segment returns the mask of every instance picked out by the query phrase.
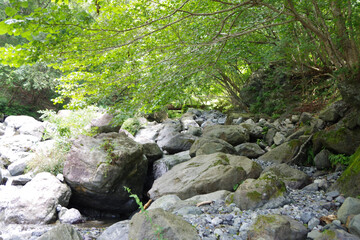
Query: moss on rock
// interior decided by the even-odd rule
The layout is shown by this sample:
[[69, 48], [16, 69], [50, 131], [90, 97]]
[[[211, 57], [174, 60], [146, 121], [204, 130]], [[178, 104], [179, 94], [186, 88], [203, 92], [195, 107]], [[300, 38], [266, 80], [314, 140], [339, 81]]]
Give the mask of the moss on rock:
[[342, 174], [335, 184], [336, 185], [332, 188], [337, 188], [342, 193], [348, 196], [356, 197], [356, 196], [360, 195], [360, 146], [359, 146], [355, 153], [351, 156], [351, 161], [350, 159], [351, 164], [349, 166]]

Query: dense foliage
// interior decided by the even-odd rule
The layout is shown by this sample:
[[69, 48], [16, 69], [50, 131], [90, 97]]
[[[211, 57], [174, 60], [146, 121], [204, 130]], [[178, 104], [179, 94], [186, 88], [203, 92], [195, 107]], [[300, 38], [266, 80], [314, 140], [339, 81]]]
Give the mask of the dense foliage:
[[298, 1], [288, 0], [277, 1], [273, 0], [163, 0], [156, 1], [136, 0], [50, 1], [45, 1], [27, 14], [22, 14], [30, 6], [24, 1], [10, 0], [10, 6], [5, 8], [6, 20], [0, 23], [0, 34], [20, 36], [27, 40], [25, 44], [14, 46], [8, 45], [1, 50], [2, 62], [14, 66], [20, 66], [26, 63], [47, 62], [64, 72], [58, 91], [61, 95], [56, 101], [61, 102], [68, 98], [72, 99], [72, 106], [81, 106], [91, 103], [108, 106], [127, 111], [148, 111], [161, 108], [170, 103], [184, 103], [194, 94], [205, 100], [211, 95], [226, 92], [233, 103], [242, 105], [241, 87], [251, 73], [262, 67], [277, 65], [285, 66], [287, 70], [304, 74], [310, 72], [320, 75], [330, 75], [336, 77], [343, 86], [342, 95], [351, 102], [359, 100], [358, 94], [354, 92], [354, 86], [360, 85], [359, 69], [360, 5], [359, 0], [333, 0], [329, 1], [311, 0]]

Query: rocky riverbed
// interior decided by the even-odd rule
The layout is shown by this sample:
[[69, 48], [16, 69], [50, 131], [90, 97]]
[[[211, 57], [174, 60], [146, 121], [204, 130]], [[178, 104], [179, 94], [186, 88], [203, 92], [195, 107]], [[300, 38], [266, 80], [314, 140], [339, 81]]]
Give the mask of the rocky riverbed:
[[[350, 193], [347, 187], [346, 195], [335, 187], [344, 170], [343, 165], [334, 166], [330, 161], [330, 154], [356, 151], [358, 141], [356, 132], [360, 124], [348, 126], [350, 121], [340, 120], [335, 124], [331, 114], [325, 113], [318, 118], [307, 113], [273, 121], [245, 116], [227, 116], [215, 111], [202, 111], [191, 109], [178, 120], [165, 120], [161, 122], [149, 122], [145, 119], [135, 119], [141, 127], [134, 137], [124, 129], [110, 128], [111, 115], [103, 114], [92, 122], [88, 129], [95, 127], [100, 132], [94, 136], [80, 136], [72, 140], [72, 147], [66, 158], [63, 175], [54, 176], [48, 173], [24, 173], [33, 156], [40, 152], [47, 157], [47, 149], [54, 145], [53, 140], [42, 138], [42, 134], [50, 125], [25, 116], [10, 116], [0, 128], [0, 239], [97, 239], [101, 240], [124, 239], [280, 239], [326, 239], [329, 234], [335, 239], [360, 239], [360, 199], [344, 197]], [[325, 136], [336, 127], [350, 134], [337, 136], [347, 136], [336, 145]], [[147, 210], [140, 213], [133, 212], [138, 208], [135, 198], [145, 198], [147, 194], [153, 201]], [[94, 216], [114, 217], [111, 221], [92, 220]], [[314, 165], [308, 168], [310, 154], [314, 154]], [[129, 187], [134, 195], [129, 198], [129, 193], [124, 190], [124, 186]], [[117, 216], [129, 216], [127, 220], [117, 221]], [[357, 182], [354, 182], [354, 194], [357, 190]], [[79, 206], [79, 211], [71, 206]]]

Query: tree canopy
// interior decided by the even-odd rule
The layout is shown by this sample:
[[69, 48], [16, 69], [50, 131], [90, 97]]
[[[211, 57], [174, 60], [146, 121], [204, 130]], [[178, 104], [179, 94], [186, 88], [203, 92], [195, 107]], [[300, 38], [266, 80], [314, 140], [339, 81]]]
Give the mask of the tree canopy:
[[136, 0], [47, 1], [38, 0], [37, 8], [26, 11], [30, 6], [26, 1], [10, 0], [9, 6], [5, 8], [6, 19], [0, 23], [0, 34], [20, 36], [27, 40], [24, 44], [13, 46], [9, 44], [1, 49], [1, 61], [14, 67], [39, 61], [48, 63], [64, 72], [58, 90], [61, 95], [56, 101], [60, 102], [67, 98], [71, 98], [73, 107], [91, 103], [103, 104], [127, 111], [152, 111], [172, 102], [184, 102], [193, 92], [205, 96], [214, 91], [225, 91], [237, 103], [241, 103], [240, 87], [251, 73], [261, 67], [276, 64], [288, 67], [289, 70], [301, 72], [310, 71], [320, 74], [336, 75], [340, 84], [344, 85], [343, 96], [360, 101], [360, 96], [354, 92], [353, 86], [359, 86], [360, 0], [304, 0], [300, 1], [286, 0]]

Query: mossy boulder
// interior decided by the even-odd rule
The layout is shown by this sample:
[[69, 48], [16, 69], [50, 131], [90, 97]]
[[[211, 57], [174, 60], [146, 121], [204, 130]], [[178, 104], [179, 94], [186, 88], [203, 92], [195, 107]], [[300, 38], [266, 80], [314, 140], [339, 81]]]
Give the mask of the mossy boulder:
[[286, 189], [285, 184], [274, 174], [270, 172], [263, 174], [257, 179], [246, 179], [237, 189], [234, 194], [233, 198], [233, 202], [242, 210], [246, 210], [259, 208], [263, 207], [266, 208], [270, 206], [278, 205], [283, 200], [286, 193]]
[[328, 129], [320, 131], [314, 134], [313, 139], [313, 146], [315, 152], [319, 152], [323, 147], [337, 153], [341, 154], [352, 155], [360, 144], [360, 128], [356, 128], [351, 130], [347, 128], [341, 124], [336, 124], [338, 125], [334, 125]]
[[260, 160], [267, 161], [280, 164], [283, 163], [287, 163], [293, 160], [293, 159], [297, 154], [301, 146], [305, 141], [304, 138], [298, 138], [300, 139], [295, 139], [288, 142], [286, 142], [276, 147], [270, 151], [259, 157]]
[[299, 222], [287, 216], [274, 214], [272, 215], [262, 215], [258, 216], [254, 223], [248, 232], [248, 240], [266, 239], [289, 240], [301, 240], [306, 239], [307, 231], [306, 227]]
[[274, 174], [284, 182], [286, 186], [291, 188], [294, 189], [298, 189], [303, 187], [310, 183], [310, 177], [306, 174], [305, 173], [290, 166], [284, 163], [285, 164], [278, 164], [267, 167], [263, 172], [263, 174], [266, 172], [271, 172]]
[[156, 209], [152, 209], [145, 212], [135, 214], [132, 218], [129, 225], [129, 239], [149, 239], [147, 240], [166, 239], [180, 240], [184, 239], [191, 240], [195, 240], [200, 239], [195, 228], [189, 223], [184, 220], [180, 217], [173, 214], [169, 212], [164, 211], [163, 209], [158, 208]]
[[348, 196], [356, 197], [360, 195], [360, 146], [356, 151], [351, 157], [351, 163], [346, 170], [345, 170], [337, 181], [332, 188], [337, 189], [342, 193]]
[[174, 194], [183, 199], [189, 198], [201, 194], [205, 194], [221, 190], [226, 190], [231, 191], [235, 185], [248, 178], [258, 178], [262, 170], [260, 165], [253, 161], [245, 157], [221, 153], [215, 153], [208, 155], [201, 155], [179, 164], [175, 166], [155, 181], [148, 194], [151, 198], [155, 200], [165, 195]]
[[193, 157], [200, 155], [213, 154], [211, 153], [221, 152], [231, 154], [235, 154], [236, 152], [235, 148], [230, 144], [222, 139], [206, 137], [201, 137], [194, 142], [190, 149], [190, 156]]
[[247, 142], [250, 140], [250, 136], [248, 130], [238, 125], [212, 125], [214, 126], [209, 126], [204, 129], [203, 133], [203, 137], [219, 138], [229, 143], [234, 146], [238, 145], [242, 143]]

